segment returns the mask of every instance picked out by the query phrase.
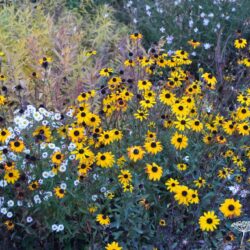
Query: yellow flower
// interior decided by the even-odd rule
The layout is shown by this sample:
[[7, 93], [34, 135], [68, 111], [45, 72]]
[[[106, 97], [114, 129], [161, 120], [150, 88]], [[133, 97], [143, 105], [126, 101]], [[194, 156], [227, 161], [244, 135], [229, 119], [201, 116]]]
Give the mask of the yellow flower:
[[101, 69], [99, 73], [101, 77], [102, 76], [105, 77], [109, 77], [112, 72], [113, 74], [113, 69], [111, 68], [104, 68], [102, 69]]
[[187, 168], [187, 164], [183, 163], [179, 163], [181, 164], [177, 164], [177, 168], [181, 171], [185, 171]]
[[123, 184], [123, 192], [128, 192], [132, 193], [134, 188], [132, 184]]
[[131, 59], [127, 59], [126, 61], [125, 59], [124, 65], [127, 67], [134, 67], [135, 66], [135, 62]]
[[11, 231], [12, 230], [13, 230], [15, 226], [13, 222], [10, 220], [5, 221], [4, 223], [7, 228], [7, 230]]
[[96, 50], [92, 50], [85, 52], [85, 56], [89, 56], [87, 57], [94, 55], [96, 55], [97, 51], [96, 53]]
[[142, 148], [141, 146], [132, 146], [134, 147], [130, 147], [126, 150], [128, 151], [128, 156], [131, 160], [135, 162], [142, 159], [145, 153], [145, 152]]
[[6, 76], [2, 74], [0, 74], [0, 81], [5, 81], [6, 80]]
[[222, 212], [225, 217], [232, 218], [237, 217], [241, 215], [241, 209], [242, 205], [240, 204], [239, 200], [234, 200], [233, 198], [231, 199], [227, 199], [222, 203], [220, 207], [220, 211]]
[[159, 224], [161, 227], [165, 227], [166, 225], [166, 221], [164, 219], [160, 219]]
[[147, 152], [152, 154], [156, 154], [162, 151], [163, 149], [163, 148], [160, 141], [150, 141], [146, 142], [144, 146]]
[[1, 106], [5, 104], [6, 103], [6, 99], [5, 96], [1, 95], [0, 96], [0, 104]]
[[19, 179], [20, 175], [19, 171], [16, 169], [13, 169], [6, 171], [4, 177], [4, 179], [8, 182], [6, 183], [11, 183], [13, 184]]
[[109, 225], [110, 224], [110, 220], [109, 216], [102, 214], [98, 214], [96, 217], [96, 221], [100, 223], [102, 225]]
[[39, 59], [39, 64], [46, 69], [48, 67], [49, 63], [53, 62], [52, 61], [52, 59], [53, 58], [44, 56], [43, 58]]
[[24, 151], [25, 147], [24, 142], [21, 140], [13, 140], [15, 141], [11, 141], [10, 144], [10, 149], [14, 152], [19, 153]]
[[210, 73], [204, 73], [202, 76], [202, 77], [205, 81], [207, 85], [207, 87], [213, 90], [214, 88], [215, 90], [215, 84], [216, 86], [217, 80], [215, 76], [214, 76]]
[[105, 246], [105, 250], [122, 250], [122, 246], [121, 248], [118, 243], [114, 241], [112, 243], [108, 243], [106, 247]]
[[52, 163], [57, 164], [59, 164], [57, 165], [61, 164], [64, 159], [64, 155], [60, 152], [56, 151], [58, 152], [55, 152], [52, 154], [51, 159]]
[[200, 229], [203, 231], [212, 231], [216, 230], [218, 225], [219, 225], [220, 221], [217, 216], [216, 216], [214, 211], [207, 211], [209, 212], [204, 212], [203, 217], [202, 215], [199, 219]]
[[190, 122], [190, 126], [193, 131], [198, 132], [202, 131], [203, 127], [203, 125], [198, 119], [194, 119], [196, 120], [193, 120]]
[[189, 189], [190, 193], [190, 203], [193, 204], [198, 204], [199, 202], [198, 191], [197, 190]]
[[188, 43], [190, 45], [195, 49], [201, 45], [201, 43], [199, 41], [192, 39], [193, 40], [189, 40]]
[[188, 130], [191, 126], [191, 124], [190, 119], [182, 117], [177, 117], [177, 120], [179, 120], [174, 122], [175, 126], [178, 130], [183, 131], [187, 128]]
[[54, 191], [55, 195], [60, 199], [64, 197], [66, 192], [66, 190], [61, 188], [60, 186], [56, 187], [55, 186]]
[[162, 176], [163, 172], [163, 171], [162, 167], [156, 164], [157, 163], [154, 163], [150, 164], [146, 164], [145, 172], [149, 175], [148, 176], [149, 180], [158, 181], [159, 181]]
[[88, 207], [88, 211], [92, 214], [96, 212], [97, 210], [97, 206], [93, 205], [93, 206]]
[[84, 134], [84, 128], [83, 128], [75, 127], [77, 128], [72, 128], [68, 130], [68, 135], [71, 141], [74, 142], [79, 142], [85, 140], [83, 139], [87, 139], [86, 138]]
[[152, 83], [148, 80], [139, 80], [138, 83], [138, 89], [141, 90], [148, 90], [152, 87]]
[[175, 191], [175, 195], [174, 197], [176, 201], [177, 201], [179, 205], [184, 204], [182, 205], [186, 205], [188, 206], [191, 199], [190, 194], [191, 196], [191, 193], [188, 187], [183, 185], [179, 185], [175, 188], [174, 193]]
[[196, 186], [199, 188], [204, 187], [206, 183], [206, 180], [201, 177], [200, 177], [196, 180], [194, 180], [195, 187]]
[[163, 89], [160, 95], [159, 96], [161, 102], [166, 105], [172, 105], [174, 103], [176, 99], [175, 94], [174, 94], [171, 92], [167, 90]]
[[130, 35], [130, 39], [134, 41], [136, 41], [142, 39], [142, 37], [143, 37], [141, 33], [134, 33]]
[[114, 155], [110, 152], [103, 152], [105, 153], [98, 152], [98, 154], [96, 156], [96, 165], [101, 167], [104, 168], [111, 168], [113, 165], [115, 161], [114, 160]]
[[172, 136], [171, 140], [171, 144], [175, 146], [174, 147], [178, 150], [181, 150], [187, 147], [188, 145], [188, 139], [185, 135], [179, 134], [177, 132]]
[[247, 40], [243, 38], [238, 38], [240, 39], [236, 39], [234, 42], [234, 44], [235, 48], [240, 49], [245, 48], [247, 44]]
[[177, 187], [178, 187], [179, 183], [179, 181], [175, 179], [171, 178], [169, 179], [165, 182], [165, 184], [167, 188], [167, 190], [169, 190], [171, 192], [175, 192]]
[[142, 121], [147, 119], [148, 115], [148, 111], [143, 109], [139, 109], [138, 108], [137, 113], [134, 113], [134, 117], [139, 120]]
[[141, 101], [140, 100], [140, 104], [143, 109], [149, 109], [153, 107], [156, 103], [157, 102], [153, 99], [146, 99]]
[[131, 182], [132, 178], [132, 175], [129, 170], [121, 170], [120, 176], [119, 174], [118, 176], [119, 182], [124, 185], [125, 185]]

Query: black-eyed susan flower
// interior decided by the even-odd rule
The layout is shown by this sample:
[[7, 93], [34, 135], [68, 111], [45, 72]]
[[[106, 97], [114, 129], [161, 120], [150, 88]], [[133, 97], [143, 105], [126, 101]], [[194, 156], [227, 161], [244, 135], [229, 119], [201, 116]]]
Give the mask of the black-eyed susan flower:
[[115, 129], [112, 130], [113, 136], [113, 140], [115, 141], [119, 141], [123, 138], [123, 134], [121, 130]]
[[225, 168], [218, 170], [218, 177], [221, 179], [225, 179], [229, 177], [230, 176], [230, 172], [229, 172], [228, 168]]
[[97, 206], [93, 205], [92, 205], [88, 207], [88, 211], [92, 214], [96, 212], [98, 208]]
[[39, 184], [38, 181], [34, 181], [30, 183], [28, 187], [29, 189], [29, 190], [33, 191], [39, 188]]
[[163, 149], [163, 148], [160, 141], [149, 141], [145, 143], [144, 146], [147, 152], [147, 153], [156, 154], [162, 151]]
[[129, 147], [127, 150], [129, 159], [135, 162], [142, 159], [145, 153], [145, 152], [141, 146], [131, 146], [133, 147]]
[[112, 74], [110, 73], [113, 73], [113, 69], [111, 68], [105, 68], [101, 69], [99, 73], [101, 77], [102, 76], [104, 77], [108, 77]]
[[194, 183], [196, 187], [200, 188], [205, 186], [206, 184], [206, 180], [201, 177], [197, 178], [199, 179], [194, 180]]
[[147, 210], [149, 209], [151, 205], [147, 199], [143, 198], [144, 199], [139, 200], [139, 204]]
[[32, 135], [39, 141], [41, 141], [50, 142], [52, 138], [52, 133], [50, 128], [46, 126], [40, 126], [36, 128]]
[[183, 117], [177, 117], [177, 121], [174, 122], [175, 126], [178, 130], [183, 131], [186, 129], [189, 129], [191, 126], [191, 120], [189, 118]]
[[231, 120], [227, 120], [229, 121], [225, 121], [222, 126], [224, 130], [224, 132], [228, 134], [228, 135], [232, 135], [235, 131], [237, 129], [236, 124], [236, 123]]
[[25, 148], [24, 142], [21, 140], [12, 140], [14, 141], [10, 141], [9, 146], [12, 151], [18, 153], [23, 152], [23, 151]]
[[213, 88], [217, 82], [217, 80], [215, 76], [214, 76], [210, 73], [204, 73], [202, 76], [202, 77], [205, 81], [207, 84], [211, 84], [207, 86], [209, 86], [209, 87]]
[[58, 186], [54, 188], [54, 192], [57, 198], [58, 197], [60, 199], [61, 199], [65, 196], [66, 192], [66, 190], [61, 188], [62, 187]]
[[0, 81], [5, 81], [6, 80], [6, 76], [2, 74], [0, 74]]
[[18, 170], [16, 169], [11, 169], [7, 171], [6, 170], [4, 177], [4, 179], [8, 182], [6, 183], [10, 183], [14, 184], [20, 177], [20, 174]]
[[198, 41], [194, 39], [192, 39], [188, 41], [189, 46], [190, 45], [195, 49], [201, 45], [202, 44]]
[[201, 121], [197, 119], [193, 120], [191, 120], [190, 125], [191, 129], [196, 132], [198, 132], [202, 131], [203, 127], [203, 125]]
[[175, 50], [175, 55], [181, 58], [188, 58], [189, 55], [188, 52], [187, 52], [183, 50], [177, 50], [176, 52]]
[[127, 67], [134, 67], [135, 65], [135, 61], [131, 59], [128, 59], [124, 61], [124, 65]]
[[134, 186], [130, 183], [126, 184], [123, 184], [122, 189], [123, 187], [123, 192], [128, 192], [132, 193], [134, 188]]
[[177, 163], [177, 168], [181, 171], [183, 171], [187, 170], [187, 164], [183, 163], [179, 163], [178, 165]]
[[145, 109], [138, 109], [136, 113], [134, 113], [134, 117], [139, 120], [142, 121], [147, 119], [149, 114], [148, 115], [148, 111]]
[[119, 182], [124, 185], [125, 185], [131, 182], [132, 179], [132, 175], [130, 171], [128, 170], [121, 170], [120, 174], [118, 176]]
[[192, 204], [198, 204], [199, 203], [199, 199], [198, 192], [197, 190], [189, 189], [190, 193], [189, 191], [190, 199], [190, 201], [188, 201]]
[[98, 214], [96, 217], [96, 221], [101, 225], [105, 226], [110, 224], [110, 220], [109, 216], [102, 214]]
[[242, 49], [246, 47], [247, 45], [247, 40], [243, 38], [238, 38], [240, 39], [236, 39], [234, 42], [234, 44], [235, 48], [240, 49]]
[[162, 176], [163, 172], [163, 171], [162, 167], [156, 164], [157, 163], [153, 163], [151, 164], [146, 164], [145, 171], [148, 175], [149, 180], [155, 181], [159, 181]]
[[176, 103], [172, 105], [172, 110], [175, 115], [181, 117], [186, 117], [190, 111], [190, 109], [183, 103]]
[[199, 218], [199, 222], [200, 228], [202, 231], [213, 231], [217, 229], [217, 227], [220, 223], [220, 221], [218, 217], [215, 213], [214, 211], [207, 211], [209, 212], [204, 212], [204, 214]]
[[242, 122], [244, 123], [241, 123], [237, 125], [237, 129], [240, 135], [249, 135], [250, 133], [250, 125], [246, 122]]
[[6, 100], [5, 96], [1, 95], [0, 96], [0, 106], [1, 106], [5, 105], [6, 101]]
[[172, 178], [168, 179], [165, 183], [165, 184], [167, 188], [167, 190], [169, 190], [171, 192], [175, 192], [176, 189], [179, 184], [179, 181], [175, 179]]
[[177, 133], [176, 131], [175, 133], [172, 137], [171, 139], [171, 143], [177, 150], [181, 150], [187, 147], [188, 145], [188, 139], [185, 135]]
[[121, 250], [124, 249], [120, 246], [119, 246], [118, 242], [113, 241], [113, 242], [107, 244], [105, 248], [105, 250]]
[[5, 143], [10, 136], [11, 136], [11, 132], [7, 129], [3, 128], [4, 129], [0, 129], [0, 141], [1, 143]]
[[77, 144], [77, 146], [75, 150], [71, 151], [71, 154], [74, 154], [76, 159], [77, 161], [78, 159], [81, 163], [92, 164], [94, 161], [94, 154], [89, 148], [89, 146], [84, 147], [83, 144]]
[[172, 105], [175, 101], [176, 99], [175, 94], [174, 94], [171, 92], [167, 90], [163, 89], [160, 95], [159, 94], [160, 101], [166, 105]]
[[175, 188], [174, 193], [175, 193], [174, 197], [176, 201], [177, 201], [179, 205], [184, 204], [182, 205], [186, 205], [188, 206], [190, 202], [190, 197], [191, 193], [189, 188], [187, 186], [181, 185], [179, 185]]
[[85, 140], [83, 139], [87, 139], [86, 138], [84, 134], [84, 130], [85, 132], [84, 128], [80, 127], [77, 127], [73, 128], [69, 128], [68, 131], [68, 135], [71, 141], [74, 142], [80, 142]]
[[97, 127], [100, 126], [101, 122], [101, 120], [99, 116], [95, 114], [91, 113], [88, 113], [86, 117], [86, 118], [85, 122], [87, 126], [93, 127]]
[[14, 229], [15, 225], [11, 220], [6, 220], [4, 223], [4, 224], [6, 227], [8, 231], [12, 231]]
[[135, 32], [137, 33], [134, 33], [130, 35], [130, 39], [133, 41], [137, 41], [141, 39], [143, 38], [141, 37], [143, 37], [141, 33]]
[[4, 165], [4, 169], [7, 171], [12, 170], [15, 168], [16, 164], [14, 161], [7, 161]]
[[113, 165], [115, 161], [114, 159], [114, 155], [110, 152], [98, 152], [98, 154], [96, 156], [96, 165], [101, 167], [104, 168], [111, 168]]
[[39, 63], [42, 67], [46, 69], [52, 61], [52, 59], [53, 58], [44, 56], [43, 58], [39, 59]]
[[221, 135], [217, 135], [216, 137], [216, 141], [220, 144], [225, 144], [227, 141], [228, 140], [224, 137], [226, 136]]
[[143, 100], [142, 101], [141, 99], [140, 104], [143, 109], [149, 109], [153, 107], [156, 103], [157, 102], [153, 99], [145, 99]]
[[211, 143], [213, 138], [212, 135], [204, 135], [203, 140], [204, 143], [206, 144], [210, 144]]
[[78, 166], [78, 173], [81, 174], [86, 174], [91, 170], [91, 166], [85, 163], [80, 163]]
[[166, 222], [165, 219], [160, 219], [159, 224], [161, 227], [165, 227], [166, 226]]
[[239, 200], [235, 200], [232, 198], [230, 199], [225, 199], [225, 201], [221, 204], [220, 209], [224, 216], [228, 218], [232, 218], [237, 217], [241, 215], [241, 208], [242, 206]]
[[152, 87], [152, 83], [148, 80], [139, 80], [138, 83], [138, 89], [141, 90], [148, 90]]
[[248, 118], [249, 116], [250, 118], [250, 111], [248, 107], [241, 107], [237, 109], [237, 118], [240, 120], [244, 120]]
[[98, 54], [97, 53], [97, 51], [95, 50], [91, 50], [87, 51], [83, 54], [88, 57], [94, 55]]
[[51, 157], [51, 159], [52, 163], [60, 165], [63, 161], [65, 157], [61, 152], [57, 151], [53, 153]]
[[110, 131], [106, 130], [108, 131], [104, 131], [100, 134], [99, 141], [100, 142], [104, 144], [104, 145], [108, 145], [112, 143], [114, 140], [114, 136], [113, 131]]
[[235, 235], [231, 232], [230, 232], [226, 234], [224, 238], [224, 242], [226, 243], [231, 242], [235, 240]]

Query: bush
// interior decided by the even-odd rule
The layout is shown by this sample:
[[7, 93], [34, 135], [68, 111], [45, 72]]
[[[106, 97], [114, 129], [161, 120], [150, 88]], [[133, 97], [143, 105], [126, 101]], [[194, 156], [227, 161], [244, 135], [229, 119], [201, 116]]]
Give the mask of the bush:
[[[52, 112], [41, 107], [37, 109], [31, 105], [15, 112], [13, 123], [7, 127], [3, 122], [0, 134], [2, 157], [1, 170], [1, 207], [2, 221], [1, 234], [2, 244], [10, 249], [26, 249], [34, 247], [41, 249], [143, 249], [217, 249], [227, 247], [250, 246], [244, 239], [240, 242], [242, 235], [231, 227], [232, 223], [241, 220], [249, 220], [249, 172], [250, 154], [249, 135], [250, 131], [249, 118], [250, 92], [249, 85], [235, 85], [237, 89], [230, 89], [210, 72], [192, 65], [192, 56], [185, 50], [176, 50], [170, 55], [163, 50], [164, 43], [162, 39], [147, 52], [141, 44], [142, 37], [140, 33], [135, 33], [121, 43], [120, 52], [115, 59], [117, 66], [101, 65], [96, 72], [95, 84], [89, 85], [72, 102], [78, 104], [69, 106], [64, 112]], [[234, 67], [241, 67], [243, 74], [249, 67], [246, 41], [242, 38], [234, 43], [241, 58]], [[40, 61], [40, 69], [45, 76], [57, 68], [57, 62], [51, 61], [48, 57]], [[228, 97], [230, 91], [236, 91], [230, 107], [222, 105]], [[92, 51], [87, 50], [87, 60], [98, 60]], [[247, 75], [242, 74], [242, 82], [247, 82]], [[225, 92], [221, 96], [220, 86], [225, 86]], [[1, 96], [3, 106], [7, 97]]]

